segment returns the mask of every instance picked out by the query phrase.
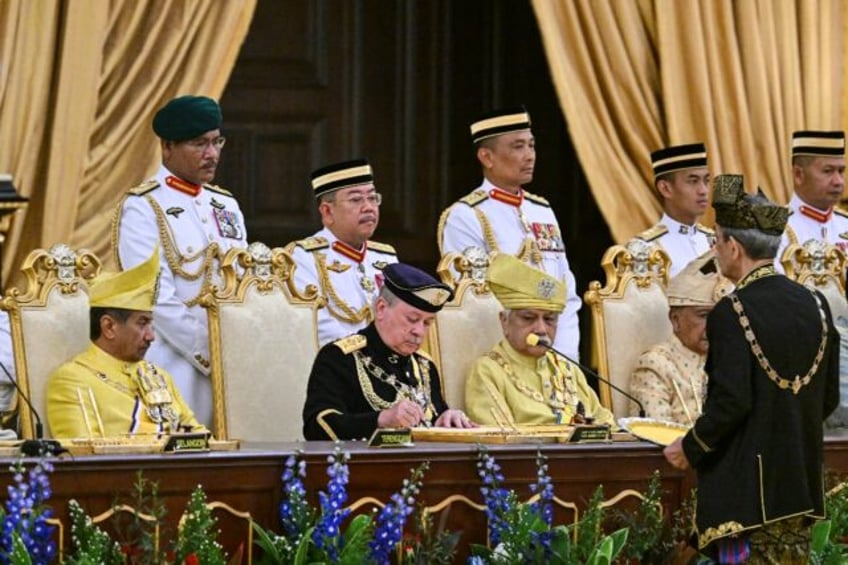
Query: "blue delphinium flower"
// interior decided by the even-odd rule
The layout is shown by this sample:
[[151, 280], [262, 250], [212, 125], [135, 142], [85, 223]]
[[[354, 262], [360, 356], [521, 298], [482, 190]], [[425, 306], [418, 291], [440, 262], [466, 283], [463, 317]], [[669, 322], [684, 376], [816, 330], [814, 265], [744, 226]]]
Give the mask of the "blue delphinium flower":
[[347, 462], [350, 458], [350, 454], [342, 451], [341, 446], [337, 444], [333, 454], [328, 457], [329, 466], [326, 472], [330, 478], [328, 485], [328, 492], [319, 492], [321, 515], [315, 526], [312, 535], [313, 542], [318, 549], [324, 551], [331, 562], [336, 563], [338, 560], [341, 543], [340, 525], [349, 514], [351, 510], [343, 508], [348, 496], [346, 490], [349, 479], [349, 471]]
[[546, 556], [550, 556], [553, 520], [553, 507], [554, 489], [553, 484], [548, 472], [547, 458], [538, 450], [536, 458], [537, 474], [537, 482], [530, 486], [532, 491], [539, 494], [539, 499], [532, 505], [532, 510], [540, 516], [546, 526], [546, 530], [539, 532], [532, 532], [532, 539], [534, 543], [542, 546]]
[[390, 563], [390, 554], [402, 539], [404, 526], [408, 517], [413, 511], [416, 497], [420, 491], [424, 474], [430, 465], [426, 462], [413, 470], [411, 477], [404, 480], [401, 491], [392, 495], [389, 502], [382, 509], [377, 518], [377, 523], [373, 539], [369, 544], [370, 554], [373, 561], [381, 565]]
[[56, 546], [52, 537], [55, 528], [45, 521], [52, 516], [53, 511], [45, 505], [52, 493], [47, 474], [53, 470], [52, 464], [45, 460], [40, 460], [27, 471], [20, 461], [10, 468], [13, 473], [14, 484], [8, 486], [8, 497], [3, 515], [2, 533], [0, 531], [0, 563], [8, 563], [16, 535], [20, 537], [34, 565], [50, 563], [56, 556]]
[[508, 530], [510, 525], [505, 519], [513, 505], [510, 495], [510, 491], [500, 486], [504, 479], [501, 468], [490, 454], [486, 450], [481, 450], [478, 457], [478, 474], [482, 481], [481, 492], [486, 505], [486, 513], [488, 524], [490, 544], [496, 547], [500, 542], [504, 532]]
[[314, 516], [314, 510], [307, 501], [304, 480], [306, 476], [306, 462], [300, 459], [302, 452], [298, 451], [285, 461], [285, 468], [282, 478], [284, 488], [285, 498], [280, 507], [281, 522], [284, 536], [295, 546], [300, 542], [300, 538], [312, 523]]

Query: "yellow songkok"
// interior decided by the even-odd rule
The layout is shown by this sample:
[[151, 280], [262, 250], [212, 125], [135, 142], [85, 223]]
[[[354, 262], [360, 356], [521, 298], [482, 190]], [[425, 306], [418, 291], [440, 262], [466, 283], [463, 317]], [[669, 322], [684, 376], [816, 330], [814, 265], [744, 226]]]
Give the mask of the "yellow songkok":
[[711, 250], [694, 259], [669, 282], [667, 293], [668, 305], [674, 307], [681, 306], [713, 306], [729, 289], [729, 282], [720, 276], [716, 265], [714, 252]]
[[492, 291], [498, 300], [505, 309], [536, 309], [560, 312], [564, 311], [566, 300], [566, 288], [563, 282], [550, 275], [523, 262], [511, 254], [498, 254], [492, 259], [487, 275], [487, 280]]
[[102, 273], [91, 282], [90, 289], [90, 307], [113, 308], [141, 311], [152, 311], [158, 289], [159, 271], [159, 248], [157, 243], [150, 258], [138, 265], [125, 271], [114, 273]]

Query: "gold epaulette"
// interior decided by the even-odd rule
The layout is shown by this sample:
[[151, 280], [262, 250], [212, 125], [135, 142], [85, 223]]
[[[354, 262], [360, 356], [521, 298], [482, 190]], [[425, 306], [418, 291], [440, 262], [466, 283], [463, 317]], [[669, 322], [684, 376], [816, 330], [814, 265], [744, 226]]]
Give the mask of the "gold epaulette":
[[699, 231], [709, 236], [713, 236], [715, 235], [714, 230], [711, 229], [699, 223], [696, 223], [695, 228]]
[[232, 193], [216, 185], [204, 184], [203, 187], [208, 190], [220, 194], [233, 198]]
[[353, 334], [335, 341], [332, 343], [336, 346], [346, 355], [363, 348], [367, 343], [367, 339], [364, 335], [358, 334]]
[[541, 196], [536, 195], [526, 191], [524, 191], [523, 194], [525, 198], [535, 203], [543, 206], [550, 207], [549, 201], [545, 198]]
[[636, 237], [641, 240], [648, 242], [654, 241], [668, 232], [668, 228], [663, 224], [658, 224], [640, 233]]
[[396, 255], [396, 251], [394, 247], [388, 244], [378, 242], [369, 240], [367, 243], [367, 248], [373, 250], [380, 252], [385, 254]]
[[326, 238], [319, 236], [313, 236], [294, 242], [294, 245], [302, 248], [306, 251], [312, 252], [313, 251], [329, 247], [329, 243]]
[[141, 196], [159, 187], [158, 181], [154, 180], [148, 180], [133, 188], [128, 191], [131, 195]]
[[848, 211], [845, 210], [839, 207], [834, 207], [833, 209], [834, 213], [840, 216], [848, 218]]
[[457, 201], [462, 202], [472, 207], [477, 205], [489, 198], [489, 197], [486, 191], [478, 189], [463, 197]]

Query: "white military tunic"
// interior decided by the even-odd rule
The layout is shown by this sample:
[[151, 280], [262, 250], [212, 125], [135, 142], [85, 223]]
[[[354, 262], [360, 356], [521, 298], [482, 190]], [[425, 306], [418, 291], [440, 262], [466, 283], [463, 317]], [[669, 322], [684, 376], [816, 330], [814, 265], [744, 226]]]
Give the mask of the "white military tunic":
[[659, 222], [655, 225], [637, 236], [640, 239], [655, 244], [667, 252], [671, 261], [669, 272], [670, 277], [674, 276], [690, 262], [710, 249], [714, 235], [712, 231], [697, 223], [693, 225], [682, 224], [664, 213]]
[[219, 269], [218, 255], [208, 246], [216, 242], [222, 254], [234, 247], [247, 247], [247, 238], [243, 215], [234, 197], [225, 190], [205, 183], [195, 196], [184, 189], [191, 184], [174, 177], [163, 165], [153, 178], [130, 192], [119, 205], [113, 235], [113, 246], [118, 264], [125, 270], [147, 260], [158, 241], [160, 249], [161, 270], [157, 300], [154, 310], [154, 323], [156, 339], [147, 352], [146, 359], [171, 374], [182, 395], [201, 423], [209, 428], [212, 418], [211, 384], [209, 378], [209, 356], [207, 316], [202, 307], [194, 303], [199, 296], [206, 280], [217, 280]]
[[513, 254], [534, 267], [539, 268], [563, 281], [566, 286], [567, 304], [560, 318], [554, 347], [576, 360], [579, 355], [579, 323], [578, 312], [582, 303], [576, 292], [576, 283], [567, 259], [564, 240], [556, 218], [547, 200], [522, 190], [519, 196], [497, 188], [485, 178], [482, 185], [444, 211], [440, 222], [438, 238], [442, 256], [451, 252], [461, 253], [469, 247], [478, 247], [489, 253], [495, 251]]
[[795, 243], [802, 245], [810, 239], [823, 240], [838, 247], [848, 254], [848, 214], [837, 207], [825, 212], [805, 204], [795, 193], [790, 201], [788, 206], [791, 212], [781, 242], [776, 258], [776, 266], [782, 272], [781, 258], [785, 250], [790, 244]]
[[318, 311], [318, 347], [356, 332], [368, 325], [372, 319], [371, 305], [382, 284], [382, 269], [389, 264], [397, 262], [396, 252], [390, 245], [369, 241], [359, 250], [353, 248], [339, 240], [327, 227], [308, 238], [290, 243], [286, 248], [292, 256], [297, 266], [294, 273], [294, 282], [298, 291], [303, 293], [308, 285], [314, 285], [326, 301], [326, 306]]

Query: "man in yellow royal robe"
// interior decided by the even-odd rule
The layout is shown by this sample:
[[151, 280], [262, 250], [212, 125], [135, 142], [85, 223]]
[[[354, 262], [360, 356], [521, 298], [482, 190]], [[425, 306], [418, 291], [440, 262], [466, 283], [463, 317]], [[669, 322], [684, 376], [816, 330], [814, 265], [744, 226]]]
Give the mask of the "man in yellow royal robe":
[[158, 247], [146, 262], [124, 272], [103, 274], [93, 281], [90, 290], [91, 322], [90, 331], [91, 343], [88, 349], [60, 367], [51, 375], [47, 390], [47, 416], [52, 436], [58, 438], [116, 437], [131, 434], [155, 434], [182, 431], [205, 431], [174, 385], [171, 376], [143, 358], [154, 338], [152, 313], [159, 272], [159, 254]]

